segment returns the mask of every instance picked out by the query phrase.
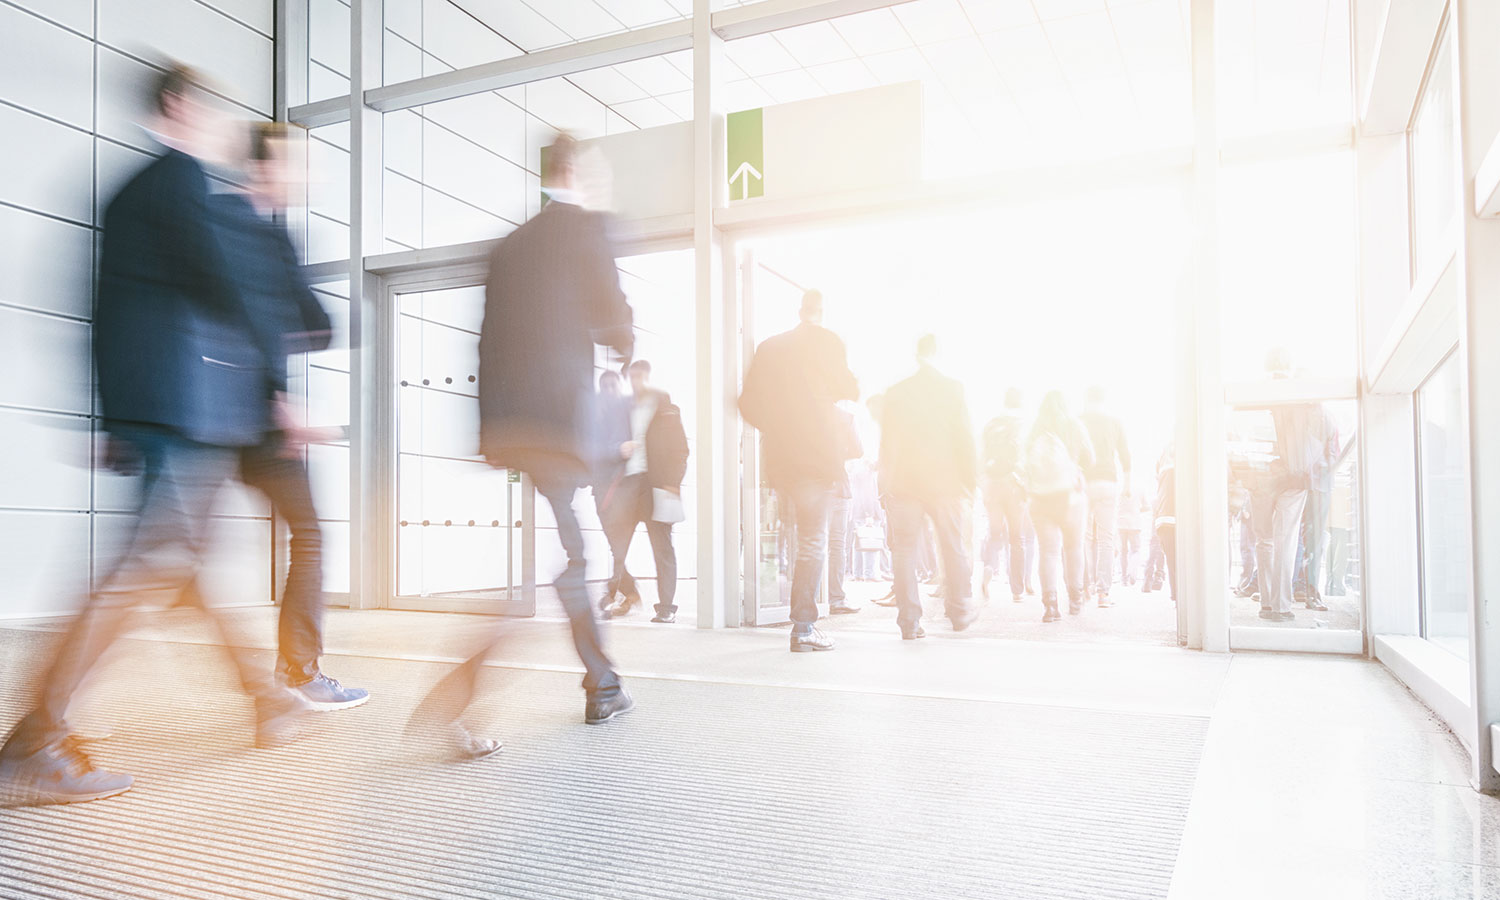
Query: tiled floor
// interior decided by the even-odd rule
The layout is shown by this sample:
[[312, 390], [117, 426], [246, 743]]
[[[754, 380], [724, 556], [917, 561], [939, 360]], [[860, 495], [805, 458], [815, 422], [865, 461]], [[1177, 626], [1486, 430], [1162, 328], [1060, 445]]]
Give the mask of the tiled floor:
[[[752, 629], [706, 632], [686, 627], [617, 623], [608, 630], [611, 649], [623, 671], [642, 685], [696, 685], [710, 697], [752, 687], [781, 690], [788, 701], [810, 709], [843, 696], [981, 700], [1010, 708], [1207, 719], [1207, 729], [1168, 895], [1174, 900], [1376, 898], [1500, 898], [1500, 800], [1475, 793], [1468, 786], [1468, 757], [1451, 734], [1380, 665], [1362, 659], [1270, 654], [1212, 655], [1138, 643], [1033, 643], [948, 633], [941, 622], [929, 627], [933, 637], [913, 645], [879, 630], [842, 632], [834, 654], [788, 655], [784, 629]], [[330, 615], [327, 668], [334, 674], [358, 675], [383, 658], [443, 660], [461, 656], [466, 644], [496, 623], [480, 617], [412, 613], [339, 611]], [[563, 625], [554, 621], [514, 622], [494, 664], [527, 677], [577, 670]], [[208, 643], [207, 631], [180, 612], [154, 616], [137, 634], [151, 639]], [[239, 614], [268, 648], [272, 631], [268, 609]], [[720, 747], [712, 753], [730, 762], [753, 748]], [[939, 766], [944, 748], [934, 747], [931, 765]]]

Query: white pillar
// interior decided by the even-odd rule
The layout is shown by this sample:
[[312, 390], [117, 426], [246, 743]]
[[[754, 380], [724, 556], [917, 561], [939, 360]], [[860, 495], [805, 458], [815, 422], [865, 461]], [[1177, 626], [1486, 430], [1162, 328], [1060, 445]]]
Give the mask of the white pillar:
[[1191, 269], [1179, 297], [1177, 332], [1178, 358], [1176, 454], [1177, 575], [1180, 626], [1188, 647], [1219, 652], [1228, 650], [1227, 595], [1227, 473], [1224, 400], [1220, 355], [1221, 346], [1217, 246], [1217, 186], [1219, 165], [1214, 40], [1214, 0], [1191, 0], [1191, 31], [1194, 137], [1192, 196], [1194, 242]]
[[1469, 423], [1470, 501], [1473, 531], [1470, 652], [1472, 705], [1477, 734], [1471, 779], [1477, 790], [1500, 791], [1500, 774], [1495, 770], [1490, 724], [1500, 721], [1500, 357], [1495, 353], [1500, 344], [1500, 220], [1477, 218], [1473, 176], [1500, 133], [1500, 57], [1494, 50], [1500, 43], [1500, 7], [1491, 0], [1456, 0], [1454, 12], [1459, 64], [1461, 144], [1464, 188], [1463, 221], [1463, 336], [1460, 350], [1467, 374], [1466, 397]]
[[693, 0], [694, 135], [694, 256], [696, 303], [697, 410], [696, 441], [697, 523], [697, 620], [699, 628], [716, 628], [736, 619], [739, 587], [738, 426], [735, 402], [738, 386], [736, 323], [725, 303], [735, 292], [726, 288], [724, 240], [714, 225], [714, 212], [726, 204], [726, 127], [722, 105], [724, 57], [723, 40], [711, 29], [711, 15], [719, 0]]
[[350, 524], [351, 608], [386, 607], [393, 592], [395, 530], [394, 395], [394, 324], [383, 301], [381, 279], [365, 273], [365, 255], [380, 252], [383, 243], [382, 198], [383, 144], [383, 115], [364, 104], [365, 91], [382, 83], [383, 0], [353, 0], [351, 7], [350, 101], [350, 385]]

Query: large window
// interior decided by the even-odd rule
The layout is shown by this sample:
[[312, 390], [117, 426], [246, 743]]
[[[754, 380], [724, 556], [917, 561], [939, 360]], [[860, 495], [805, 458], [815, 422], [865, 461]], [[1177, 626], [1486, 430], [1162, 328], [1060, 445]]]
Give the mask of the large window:
[[1455, 74], [1451, 30], [1444, 31], [1420, 98], [1410, 133], [1413, 256], [1417, 275], [1442, 262], [1455, 247], [1453, 228], [1456, 222], [1460, 189]]
[[1463, 372], [1458, 352], [1449, 356], [1417, 391], [1423, 634], [1431, 641], [1467, 659], [1469, 649], [1470, 550], [1466, 490], [1466, 433], [1461, 384]]

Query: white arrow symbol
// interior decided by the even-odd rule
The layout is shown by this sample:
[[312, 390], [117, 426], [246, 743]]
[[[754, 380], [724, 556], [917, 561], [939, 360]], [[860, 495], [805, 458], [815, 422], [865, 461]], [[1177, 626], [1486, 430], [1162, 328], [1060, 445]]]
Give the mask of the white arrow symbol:
[[763, 180], [762, 174], [753, 166], [748, 161], [744, 161], [737, 169], [729, 181], [731, 187], [736, 180], [743, 179], [741, 200], [748, 198], [749, 179], [752, 175], [756, 180]]

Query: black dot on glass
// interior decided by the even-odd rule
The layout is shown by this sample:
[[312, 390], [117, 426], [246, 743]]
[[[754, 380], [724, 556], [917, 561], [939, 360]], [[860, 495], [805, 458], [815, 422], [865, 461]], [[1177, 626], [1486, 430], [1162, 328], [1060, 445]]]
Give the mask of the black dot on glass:
[[445, 377], [445, 380], [444, 378], [446, 384], [452, 384], [454, 380], [450, 377]]
[[471, 527], [475, 526], [476, 523], [475, 520], [469, 520], [468, 522], [468, 526]]
[[425, 527], [430, 525], [430, 521], [428, 520], [423, 520], [421, 524]]
[[430, 380], [428, 379], [423, 379], [422, 383], [425, 387], [430, 385]]
[[497, 520], [493, 520], [492, 523], [492, 527], [499, 527], [501, 523]]

